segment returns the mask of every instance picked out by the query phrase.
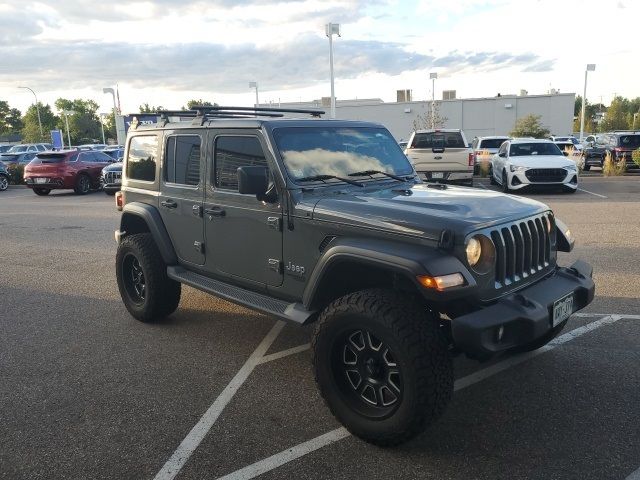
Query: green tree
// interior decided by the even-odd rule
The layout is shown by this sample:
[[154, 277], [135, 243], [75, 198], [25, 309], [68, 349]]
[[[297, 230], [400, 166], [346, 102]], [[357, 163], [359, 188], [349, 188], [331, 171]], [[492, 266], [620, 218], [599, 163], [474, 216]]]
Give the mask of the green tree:
[[142, 113], [155, 113], [161, 110], [165, 110], [165, 108], [161, 106], [151, 106], [147, 103], [146, 103], [139, 105], [139, 112]]
[[[55, 101], [55, 105], [62, 116], [64, 111], [72, 111], [75, 113], [68, 115], [69, 131], [72, 144], [85, 143], [90, 143], [98, 141], [102, 141], [102, 136], [99, 117], [97, 113], [99, 106], [95, 101], [91, 100], [75, 99], [72, 100], [60, 98]], [[66, 131], [66, 120], [63, 115], [62, 119]]]
[[0, 135], [19, 133], [23, 126], [22, 119], [21, 120], [22, 115], [19, 109], [11, 108], [8, 102], [0, 100]]
[[514, 128], [510, 133], [511, 136], [516, 137], [524, 137], [545, 138], [549, 136], [550, 130], [544, 127], [540, 122], [541, 116], [531, 114], [517, 119]]
[[40, 118], [42, 125], [42, 130], [43, 134], [41, 136], [38, 120], [38, 113], [35, 105], [31, 105], [27, 110], [22, 118], [22, 122], [23, 126], [21, 131], [24, 142], [33, 142], [50, 141], [50, 131], [61, 127], [60, 120], [53, 112], [50, 105], [44, 105], [39, 102]]
[[631, 106], [628, 100], [618, 96], [614, 98], [609, 107], [607, 108], [605, 117], [601, 123], [600, 126], [601, 131], [623, 130], [629, 128], [628, 120], [626, 115], [627, 111]]
[[187, 102], [186, 107], [182, 107], [183, 110], [189, 110], [193, 108], [195, 106], [218, 106], [218, 104], [209, 102], [202, 99], [192, 99]]

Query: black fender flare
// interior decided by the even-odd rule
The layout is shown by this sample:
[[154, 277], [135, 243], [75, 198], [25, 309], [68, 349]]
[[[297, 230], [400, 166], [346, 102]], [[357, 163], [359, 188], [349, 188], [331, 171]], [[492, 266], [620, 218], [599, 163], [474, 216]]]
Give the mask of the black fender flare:
[[[417, 286], [426, 298], [443, 300], [467, 294], [469, 288], [475, 288], [477, 284], [474, 278], [461, 261], [456, 258], [452, 253], [441, 250], [434, 246], [411, 244], [374, 239], [352, 239], [340, 238], [335, 240], [318, 261], [309, 278], [303, 294], [303, 304], [309, 309], [318, 297], [318, 291], [323, 279], [337, 263], [348, 261], [355, 261], [368, 265], [383, 268], [405, 276]], [[420, 275], [436, 276], [460, 272], [466, 280], [466, 285], [452, 288], [450, 292], [439, 292], [422, 287], [415, 278]]]
[[141, 218], [145, 222], [159, 250], [166, 265], [175, 265], [178, 263], [176, 253], [170, 238], [167, 232], [158, 209], [151, 205], [140, 202], [132, 202], [126, 204], [123, 209], [120, 224], [120, 231], [123, 233], [132, 233], [127, 231], [127, 217], [132, 216]]

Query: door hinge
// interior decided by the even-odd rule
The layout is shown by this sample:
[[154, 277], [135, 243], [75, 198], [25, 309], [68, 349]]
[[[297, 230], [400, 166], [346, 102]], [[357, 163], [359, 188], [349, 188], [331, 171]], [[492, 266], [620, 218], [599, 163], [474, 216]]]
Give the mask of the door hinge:
[[204, 242], [196, 241], [194, 241], [194, 247], [196, 251], [202, 254], [204, 254], [205, 246]]
[[283, 270], [281, 261], [277, 259], [268, 259], [268, 263], [269, 269], [276, 272], [280, 274], [282, 274]]
[[282, 231], [282, 220], [280, 217], [276, 217], [270, 216], [267, 220], [269, 227], [277, 231]]
[[200, 217], [204, 216], [203, 215], [203, 207], [200, 205], [193, 205], [192, 207], [192, 211], [193, 215]]

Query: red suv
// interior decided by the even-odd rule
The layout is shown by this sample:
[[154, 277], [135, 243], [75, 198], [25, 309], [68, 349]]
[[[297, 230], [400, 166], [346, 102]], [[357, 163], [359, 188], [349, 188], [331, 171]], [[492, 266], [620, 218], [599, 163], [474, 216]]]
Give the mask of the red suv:
[[39, 153], [24, 169], [24, 179], [27, 187], [32, 188], [37, 195], [48, 195], [52, 189], [72, 189], [78, 194], [86, 194], [92, 189], [99, 189], [101, 171], [105, 166], [114, 161], [111, 157], [101, 152], [95, 151], [63, 150], [59, 151], [51, 151]]

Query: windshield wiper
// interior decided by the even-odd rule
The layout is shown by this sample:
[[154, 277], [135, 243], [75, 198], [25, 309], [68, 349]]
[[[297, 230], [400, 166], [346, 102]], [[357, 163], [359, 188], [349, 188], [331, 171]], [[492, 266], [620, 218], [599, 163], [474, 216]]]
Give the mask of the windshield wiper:
[[366, 176], [366, 175], [370, 176], [374, 174], [382, 174], [390, 178], [400, 181], [404, 182], [408, 181], [407, 178], [401, 177], [384, 171], [378, 170], [366, 170], [364, 171], [356, 172], [348, 174], [348, 176]]
[[334, 179], [342, 181], [346, 183], [360, 187], [364, 187], [364, 184], [350, 179], [344, 178], [338, 176], [326, 174], [319, 174], [321, 175], [308, 176], [297, 179], [297, 181], [305, 182], [308, 181], [322, 181], [330, 179]]

